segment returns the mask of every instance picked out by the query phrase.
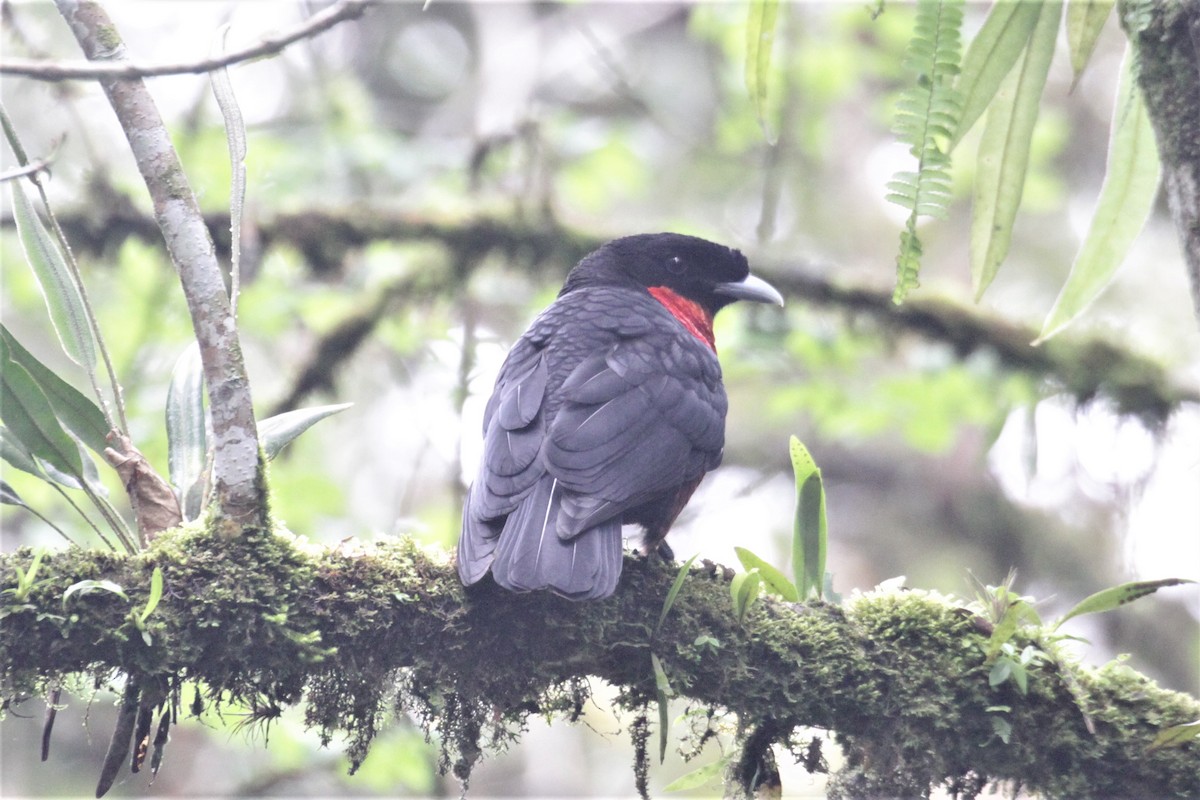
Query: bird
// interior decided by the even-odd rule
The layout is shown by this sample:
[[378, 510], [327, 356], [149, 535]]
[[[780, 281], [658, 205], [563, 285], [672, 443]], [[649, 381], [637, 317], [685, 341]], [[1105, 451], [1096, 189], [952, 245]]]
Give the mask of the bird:
[[570, 271], [559, 294], [509, 350], [484, 411], [482, 460], [464, 501], [456, 568], [463, 585], [472, 586], [490, 572], [496, 584], [515, 593], [547, 590], [570, 600], [598, 600], [612, 595], [618, 585], [624, 558], [622, 525], [635, 524], [643, 528], [642, 552], [671, 558], [665, 535], [703, 478], [722, 461], [727, 403], [713, 332], [714, 314], [738, 299], [783, 306], [783, 297], [772, 285], [752, 274], [742, 252], [695, 236], [666, 232], [633, 235], [611, 240], [585, 257]]

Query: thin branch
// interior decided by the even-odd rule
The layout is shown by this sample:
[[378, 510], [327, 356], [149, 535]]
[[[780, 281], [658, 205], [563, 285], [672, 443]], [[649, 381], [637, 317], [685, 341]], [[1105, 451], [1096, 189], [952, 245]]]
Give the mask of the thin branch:
[[[260, 482], [260, 458], [249, 383], [233, 316], [211, 237], [160, 114], [143, 81], [106, 78], [99, 80], [126, 136], [153, 203], [156, 221], [178, 272], [199, 345], [210, 402], [215, 446], [214, 483], [219, 517], [229, 522], [228, 533], [235, 535], [246, 527], [265, 523], [265, 509]], [[99, 3], [56, 0], [61, 13], [89, 59], [111, 58], [125, 49], [113, 24]]]
[[205, 73], [231, 65], [275, 54], [298, 41], [316, 36], [341, 22], [360, 17], [375, 0], [340, 0], [339, 2], [311, 16], [306, 22], [288, 31], [264, 37], [256, 44], [242, 49], [196, 61], [151, 65], [120, 61], [97, 63], [93, 61], [75, 62], [50, 62], [32, 59], [11, 59], [0, 62], [0, 74], [14, 75], [49, 81], [75, 80], [136, 80], [149, 77]]
[[0, 172], [0, 183], [5, 182], [27, 176], [32, 176], [42, 172], [49, 173], [49, 169], [55, 158], [56, 152], [42, 158], [30, 162], [24, 166], [16, 169]]

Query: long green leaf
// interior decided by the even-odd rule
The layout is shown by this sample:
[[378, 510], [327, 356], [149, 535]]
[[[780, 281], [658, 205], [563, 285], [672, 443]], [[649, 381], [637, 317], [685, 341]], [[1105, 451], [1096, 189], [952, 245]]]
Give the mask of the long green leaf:
[[8, 347], [9, 357], [24, 367], [43, 390], [61, 423], [97, 454], [102, 455], [107, 445], [108, 424], [103, 413], [95, 403], [68, 383], [28, 352], [4, 325], [0, 324], [0, 336]]
[[659, 723], [659, 738], [660, 764], [664, 761], [668, 742], [669, 724], [669, 713], [668, 704], [672, 689], [664, 668], [658, 656], [652, 652], [651, 660], [655, 678], [656, 703], [658, 707]]
[[0, 341], [0, 419], [11, 433], [30, 454], [79, 479], [83, 480], [83, 460], [78, 446], [63, 428], [54, 414], [47, 397], [25, 368], [10, 358], [7, 345]]
[[[240, 282], [242, 222], [246, 189], [246, 167], [247, 141], [244, 121], [227, 68], [220, 68], [210, 73], [212, 89], [223, 117], [231, 168], [230, 209], [231, 255], [230, 261], [231, 283], [231, 305], [236, 316]], [[223, 55], [230, 27], [227, 23], [218, 31], [215, 52]]]
[[40, 478], [47, 479], [45, 472], [33, 457], [29, 451], [6, 426], [0, 426], [0, 458], [15, 468]]
[[1153, 209], [1161, 172], [1155, 136], [1140, 93], [1132, 76], [1133, 53], [1131, 48], [1126, 53], [1110, 138], [1107, 172], [1090, 226], [1066, 281], [1049, 313], [1037, 342], [1043, 341], [1066, 327], [1081, 314], [1109, 284]]
[[1189, 742], [1200, 739], [1200, 719], [1192, 722], [1179, 724], [1160, 730], [1148, 750], [1154, 750], [1170, 747], [1180, 747]]
[[1069, 0], [1066, 13], [1066, 31], [1071, 63], [1074, 74], [1074, 82], [1077, 83], [1093, 52], [1106, 22], [1115, 4], [1115, 0]]
[[28, 506], [12, 486], [5, 481], [0, 480], [0, 504], [8, 504], [28, 508]]
[[744, 568], [748, 571], [757, 569], [767, 587], [773, 592], [789, 602], [798, 602], [799, 598], [796, 587], [782, 572], [746, 548], [734, 546], [735, 552]]
[[792, 548], [792, 566], [795, 585], [800, 599], [805, 600], [814, 595], [820, 597], [823, 591], [827, 543], [827, 523], [823, 483], [820, 471], [808, 450], [797, 437], [791, 436], [790, 441], [790, 453], [796, 484], [796, 504]]
[[988, 107], [1002, 83], [1026, 48], [1039, 16], [1039, 4], [1035, 2], [998, 2], [993, 5], [983, 26], [973, 39], [963, 57], [960, 74], [956, 86], [962, 98], [963, 105], [957, 126], [947, 149], [952, 150]]
[[258, 433], [261, 446], [268, 460], [273, 459], [285, 446], [318, 421], [351, 407], [352, 403], [346, 403], [293, 410], [261, 421], [258, 426]]
[[192, 343], [180, 356], [174, 367], [168, 389], [166, 408], [166, 423], [168, 439], [168, 465], [170, 481], [179, 494], [181, 510], [185, 521], [196, 519], [201, 512], [203, 489], [202, 482], [207, 456], [206, 417], [204, 409], [204, 386], [203, 371], [198, 344]]
[[779, 5], [778, 0], [751, 0], [746, 28], [745, 84], [759, 122], [769, 143], [775, 143], [767, 119], [767, 103], [771, 60]]
[[655, 627], [655, 632], [656, 636], [672, 607], [693, 563], [699, 555], [698, 553], [692, 556], [680, 567], [676, 576], [664, 600], [660, 614]]
[[22, 247], [43, 294], [52, 324], [67, 355], [91, 374], [96, 366], [95, 342], [86, 314], [82, 297], [62, 253], [42, 223], [18, 181], [12, 181], [13, 214]]
[[1055, 625], [1055, 630], [1068, 620], [1081, 615], [1108, 611], [1154, 593], [1161, 588], [1180, 585], [1196, 583], [1196, 580], [1169, 578], [1160, 580], [1129, 582], [1095, 593], [1084, 599], [1064, 615]]
[[970, 240], [970, 255], [973, 287], [976, 299], [980, 298], [993, 279], [1010, 246], [1013, 226], [1020, 203], [1027, 171], [1031, 141], [1061, 19], [1061, 3], [1056, 0], [1041, 3], [1039, 18], [1023, 56], [1002, 83], [988, 111], [979, 149]]
[[99, 591], [115, 594], [128, 602], [129, 598], [120, 585], [110, 580], [104, 579], [86, 579], [74, 583], [65, 590], [62, 599], [64, 609], [69, 599], [76, 594], [83, 596]]
[[731, 759], [731, 755], [726, 755], [693, 771], [686, 773], [665, 786], [662, 791], [667, 793], [686, 791], [700, 788], [709, 784], [719, 778]]
[[149, 617], [156, 609], [163, 595], [163, 574], [160, 566], [155, 566], [151, 578], [150, 591], [145, 606], [138, 616], [140, 623], [144, 624]]
[[762, 577], [757, 570], [736, 574], [731, 583], [730, 589], [735, 615], [739, 623], [743, 623], [747, 614], [760, 594], [762, 582]]

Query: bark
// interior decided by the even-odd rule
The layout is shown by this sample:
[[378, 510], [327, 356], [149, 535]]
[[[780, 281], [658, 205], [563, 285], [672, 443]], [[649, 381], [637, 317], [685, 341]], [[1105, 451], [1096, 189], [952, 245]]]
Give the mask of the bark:
[[1122, 1], [1120, 6], [1123, 25], [1138, 51], [1137, 75], [1155, 131], [1162, 163], [1163, 182], [1168, 204], [1181, 244], [1196, 314], [1200, 319], [1200, 0], [1156, 0], [1149, 2]]
[[[833, 780], [831, 793], [843, 797], [922, 796], [939, 784], [972, 796], [991, 781], [1011, 783], [1048, 797], [1189, 797], [1200, 792], [1195, 742], [1176, 748], [1149, 748], [1159, 729], [1200, 718], [1200, 701], [1158, 686], [1122, 665], [1088, 669], [1063, 656], [1046, 630], [1023, 627], [1012, 640], [1018, 651], [1031, 643], [1045, 656], [1031, 666], [1026, 694], [1011, 682], [989, 685], [988, 623], [952, 599], [917, 591], [868, 593], [841, 604], [758, 601], [741, 624], [731, 608], [728, 570], [708, 563], [691, 571], [661, 627], [657, 622], [677, 568], [629, 557], [618, 594], [604, 602], [572, 603], [546, 594], [512, 595], [488, 584], [466, 592], [451, 567], [403, 540], [371, 547], [299, 550], [291, 537], [258, 531], [229, 541], [203, 531], [164, 533], [139, 557], [73, 550], [45, 557], [34, 585], [22, 595], [5, 594], [0, 659], [5, 704], [54, 688], [69, 673], [107, 675], [118, 669], [142, 686], [159, 687], [143, 707], [172, 694], [182, 679], [203, 681], [212, 698], [239, 699], [267, 720], [285, 704], [305, 702], [308, 722], [327, 736], [347, 731], [351, 762], [361, 762], [375, 733], [394, 709], [407, 712], [439, 735], [446, 765], [464, 779], [487, 744], [516, 736], [530, 714], [578, 715], [593, 676], [622, 688], [622, 704], [643, 716], [656, 691], [650, 653], [657, 655], [675, 692], [699, 704], [738, 715], [743, 764], [768, 764], [786, 747], [816, 769], [822, 760], [799, 730], [814, 727], [830, 731], [847, 752], [847, 765]], [[155, 565], [164, 572], [163, 602], [139, 627], [136, 621]], [[0, 556], [0, 580], [6, 588], [17, 584], [17, 569], [30, 570], [30, 552]], [[130, 598], [100, 591], [62, 596], [69, 585], [88, 579], [116, 581]]]

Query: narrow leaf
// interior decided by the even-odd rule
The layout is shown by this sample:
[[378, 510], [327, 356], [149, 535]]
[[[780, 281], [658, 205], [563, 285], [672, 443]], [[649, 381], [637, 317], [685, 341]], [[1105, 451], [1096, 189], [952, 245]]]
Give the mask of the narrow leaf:
[[96, 360], [95, 344], [81, 295], [63, 255], [38, 216], [19, 182], [12, 181], [13, 211], [19, 238], [27, 260], [33, 271], [46, 303], [51, 321], [66, 354], [90, 373], [94, 371]]
[[735, 547], [735, 552], [744, 568], [748, 571], [757, 569], [768, 589], [788, 602], [798, 602], [799, 598], [795, 585], [779, 570], [746, 548]]
[[729, 763], [730, 757], [726, 756], [683, 775], [663, 787], [663, 792], [681, 792], [700, 788], [706, 786], [721, 777], [723, 771]]
[[699, 554], [697, 553], [687, 560], [680, 568], [664, 600], [661, 612], [655, 627], [656, 636], [671, 609], [693, 563]]
[[0, 504], [5, 504], [18, 506], [28, 508], [27, 505], [15, 490], [6, 481], [0, 480]]
[[62, 599], [64, 609], [70, 597], [76, 594], [81, 596], [98, 591], [104, 591], [117, 595], [128, 602], [128, 597], [120, 585], [110, 580], [97, 580], [89, 579], [74, 583], [65, 590]]
[[1169, 747], [1179, 747], [1189, 742], [1200, 739], [1200, 720], [1172, 726], [1161, 730], [1156, 736], [1149, 750], [1154, 750]]
[[[245, 161], [247, 152], [246, 133], [243, 119], [227, 68], [220, 68], [210, 73], [212, 89], [223, 117], [231, 168], [230, 209], [231, 256], [230, 266], [231, 276], [231, 304], [236, 315], [240, 281], [240, 252], [242, 221], [246, 188], [246, 172]], [[214, 50], [216, 55], [224, 54], [226, 41], [231, 25], [225, 24], [218, 32]]]
[[975, 185], [970, 254], [973, 287], [976, 299], [980, 298], [993, 279], [1010, 246], [1013, 226], [1020, 203], [1027, 171], [1033, 130], [1053, 53], [1061, 16], [1061, 3], [1055, 0], [1040, 4], [1039, 18], [1023, 56], [1002, 83], [988, 111], [983, 134], [980, 142]]
[[49, 480], [45, 472], [27, 449], [6, 426], [0, 426], [0, 458], [15, 468], [45, 480]]
[[1108, 611], [1154, 593], [1161, 588], [1186, 584], [1197, 583], [1188, 579], [1169, 578], [1160, 580], [1150, 581], [1129, 582], [1097, 592], [1084, 599], [1074, 607], [1055, 624], [1055, 630], [1070, 619], [1081, 615]]
[[161, 567], [155, 566], [151, 576], [150, 592], [145, 606], [139, 615], [140, 622], [144, 623], [157, 607], [163, 594], [163, 576]]
[[1074, 74], [1073, 84], [1077, 83], [1091, 57], [1101, 33], [1115, 3], [1115, 0], [1069, 0], [1066, 13], [1066, 31], [1071, 63]]
[[271, 417], [259, 423], [258, 432], [261, 446], [268, 460], [273, 459], [283, 448], [311, 426], [322, 419], [351, 407], [352, 403], [343, 403], [295, 410]]
[[110, 429], [103, 413], [95, 403], [68, 383], [28, 352], [4, 325], [0, 324], [0, 335], [7, 346], [9, 357], [24, 367], [45, 393], [55, 413], [64, 426], [76, 435], [86, 445], [96, 453], [102, 455], [107, 444], [106, 438]]
[[140, 690], [135, 679], [130, 676], [125, 688], [117, 720], [102, 767], [95, 794], [98, 799], [106, 794], [114, 782], [130, 750], [137, 716]]
[[1004, 79], [1009, 73], [1026, 47], [1039, 16], [1039, 4], [1034, 2], [996, 2], [992, 7], [983, 25], [972, 41], [963, 57], [960, 74], [956, 86], [962, 98], [962, 110], [948, 148], [952, 150], [988, 107]]
[[1066, 281], [1045, 322], [1037, 344], [1065, 328], [1089, 306], [1109, 284], [1152, 211], [1158, 191], [1160, 165], [1155, 136], [1140, 93], [1131, 75], [1134, 56], [1129, 48], [1124, 62], [1110, 140], [1107, 171], [1091, 224]]
[[204, 406], [204, 379], [198, 344], [192, 343], [179, 357], [173, 370], [168, 390], [166, 406], [166, 423], [168, 439], [168, 465], [170, 481], [177, 491], [184, 520], [194, 520], [200, 515], [203, 496], [203, 477], [207, 454], [206, 421]]
[[814, 595], [821, 596], [824, 582], [827, 541], [827, 526], [824, 491], [821, 474], [808, 450], [797, 437], [792, 436], [789, 443], [791, 460], [796, 481], [796, 504], [792, 548], [792, 571], [799, 599], [805, 600]]
[[766, 106], [767, 102], [771, 59], [779, 4], [778, 0], [751, 0], [746, 28], [745, 84], [759, 123], [769, 143], [774, 144], [775, 138], [768, 123]]
[[655, 678], [656, 703], [658, 707], [659, 721], [659, 738], [660, 764], [664, 761], [668, 742], [669, 724], [669, 715], [668, 700], [671, 694], [671, 687], [667, 676], [660, 660], [656, 654], [651, 653], [651, 660]]
[[46, 396], [25, 368], [10, 358], [7, 345], [0, 341], [0, 419], [11, 433], [30, 454], [79, 479], [83, 476], [82, 457], [78, 447], [57, 420]]
[[745, 617], [760, 593], [762, 580], [761, 575], [756, 571], [736, 574], [731, 583], [730, 591], [735, 615], [739, 623], [744, 623]]

